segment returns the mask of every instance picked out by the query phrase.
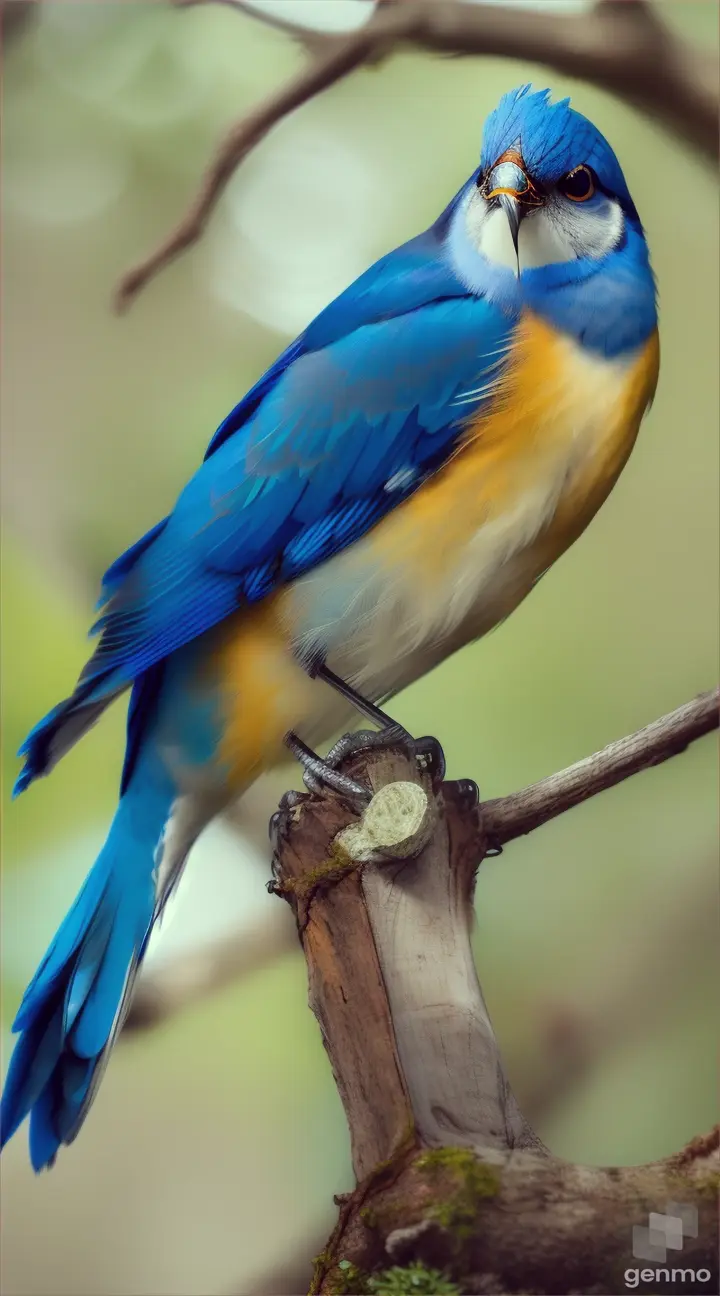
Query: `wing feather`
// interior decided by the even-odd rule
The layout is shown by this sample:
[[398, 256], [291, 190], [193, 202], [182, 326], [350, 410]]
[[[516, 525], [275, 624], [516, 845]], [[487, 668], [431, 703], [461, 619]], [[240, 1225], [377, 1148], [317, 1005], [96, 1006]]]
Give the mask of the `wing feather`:
[[457, 446], [466, 422], [491, 396], [513, 335], [514, 320], [465, 290], [442, 264], [429, 263], [425, 235], [379, 263], [310, 326], [219, 428], [201, 467], [185, 488], [170, 516], [109, 569], [106, 609], [94, 628], [102, 637], [82, 679], [103, 679], [103, 689], [128, 682], [233, 612], [242, 602], [252, 603], [353, 543], [444, 464]]

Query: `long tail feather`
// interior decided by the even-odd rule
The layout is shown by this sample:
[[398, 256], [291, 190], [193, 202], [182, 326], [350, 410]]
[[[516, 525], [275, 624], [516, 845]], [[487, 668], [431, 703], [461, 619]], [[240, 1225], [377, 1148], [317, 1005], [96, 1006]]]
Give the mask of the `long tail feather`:
[[130, 1002], [133, 985], [160, 902], [156, 894], [156, 871], [164, 832], [177, 792], [150, 743], [146, 745], [120, 804], [106, 842], [85, 883], [27, 989], [12, 1029], [20, 1034], [10, 1064], [0, 1107], [0, 1147], [5, 1144], [28, 1114], [30, 1118], [30, 1154], [35, 1170], [52, 1165], [61, 1144], [72, 1142], [85, 1119]]

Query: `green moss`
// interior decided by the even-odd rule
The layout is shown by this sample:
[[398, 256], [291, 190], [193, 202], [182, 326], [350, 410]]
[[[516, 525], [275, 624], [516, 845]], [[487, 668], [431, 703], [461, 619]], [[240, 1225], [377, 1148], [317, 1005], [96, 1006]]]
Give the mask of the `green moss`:
[[695, 1192], [701, 1195], [715, 1197], [720, 1196], [720, 1172], [710, 1171], [705, 1175], [700, 1175], [693, 1185]]
[[415, 1163], [418, 1170], [435, 1178], [450, 1175], [457, 1181], [457, 1188], [431, 1209], [428, 1217], [436, 1220], [441, 1227], [459, 1240], [464, 1240], [472, 1235], [477, 1225], [478, 1206], [482, 1200], [494, 1197], [499, 1193], [501, 1186], [500, 1175], [496, 1169], [479, 1161], [469, 1149], [454, 1147], [445, 1147], [423, 1153]]
[[458, 1287], [447, 1279], [445, 1275], [437, 1270], [428, 1268], [421, 1262], [413, 1262], [404, 1267], [394, 1267], [378, 1273], [367, 1279], [365, 1290], [373, 1296], [461, 1296]]
[[367, 1275], [357, 1266], [350, 1261], [342, 1258], [334, 1267], [329, 1279], [328, 1292], [333, 1296], [366, 1296], [370, 1289], [367, 1284]]
[[358, 867], [357, 863], [340, 846], [332, 842], [329, 858], [319, 865], [303, 873], [300, 877], [285, 879], [280, 885], [280, 890], [292, 893], [300, 899], [305, 899], [319, 889], [339, 881]]
[[378, 1224], [378, 1218], [376, 1210], [373, 1208], [368, 1206], [362, 1208], [359, 1213], [361, 1220], [368, 1229], [375, 1229]]

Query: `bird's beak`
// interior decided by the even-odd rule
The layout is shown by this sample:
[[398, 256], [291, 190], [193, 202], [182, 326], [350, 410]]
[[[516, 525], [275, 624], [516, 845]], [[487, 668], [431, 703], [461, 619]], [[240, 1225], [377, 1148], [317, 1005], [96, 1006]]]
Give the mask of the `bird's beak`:
[[507, 219], [518, 263], [517, 273], [519, 277], [518, 241], [520, 222], [530, 208], [540, 205], [542, 199], [533, 185], [522, 157], [516, 150], [509, 149], [501, 156], [489, 173], [483, 191], [485, 199], [489, 202], [494, 200], [503, 211]]
[[505, 214], [509, 226], [518, 265], [518, 276], [519, 274], [519, 262], [518, 239], [521, 216], [519, 204], [516, 197], [506, 192], [502, 191], [496, 195], [499, 205]]

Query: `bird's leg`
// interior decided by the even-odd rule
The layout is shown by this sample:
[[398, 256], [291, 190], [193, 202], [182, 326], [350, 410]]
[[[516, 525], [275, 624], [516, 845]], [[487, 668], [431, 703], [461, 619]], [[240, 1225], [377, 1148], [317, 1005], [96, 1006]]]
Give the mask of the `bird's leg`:
[[[338, 692], [360, 712], [378, 726], [380, 732], [361, 731], [358, 735], [344, 735], [332, 748], [325, 760], [338, 762], [353, 752], [380, 746], [388, 746], [395, 742], [408, 745], [413, 751], [420, 764], [440, 782], [444, 778], [445, 770], [444, 754], [437, 740], [430, 736], [414, 739], [407, 730], [380, 708], [366, 698], [329, 668], [323, 661], [310, 667], [312, 677], [322, 679]], [[352, 741], [356, 738], [363, 741], [358, 745]]]
[[370, 790], [340, 772], [338, 766], [348, 757], [364, 751], [396, 745], [408, 748], [423, 769], [427, 770], [437, 782], [441, 782], [445, 773], [445, 759], [441, 746], [435, 738], [429, 736], [416, 740], [384, 711], [365, 698], [321, 661], [314, 660], [306, 668], [311, 677], [321, 679], [337, 691], [362, 714], [380, 727], [378, 732], [365, 730], [343, 735], [333, 746], [325, 758], [318, 757], [295, 733], [289, 733], [284, 741], [303, 767], [303, 781], [310, 791], [319, 791], [323, 785], [328, 786], [362, 805], [367, 804], [372, 796]]
[[394, 729], [403, 734], [408, 742], [412, 742], [412, 737], [385, 712], [367, 699], [322, 662], [315, 661], [308, 666], [308, 672], [312, 678], [322, 679], [349, 702], [363, 715], [381, 729]]

